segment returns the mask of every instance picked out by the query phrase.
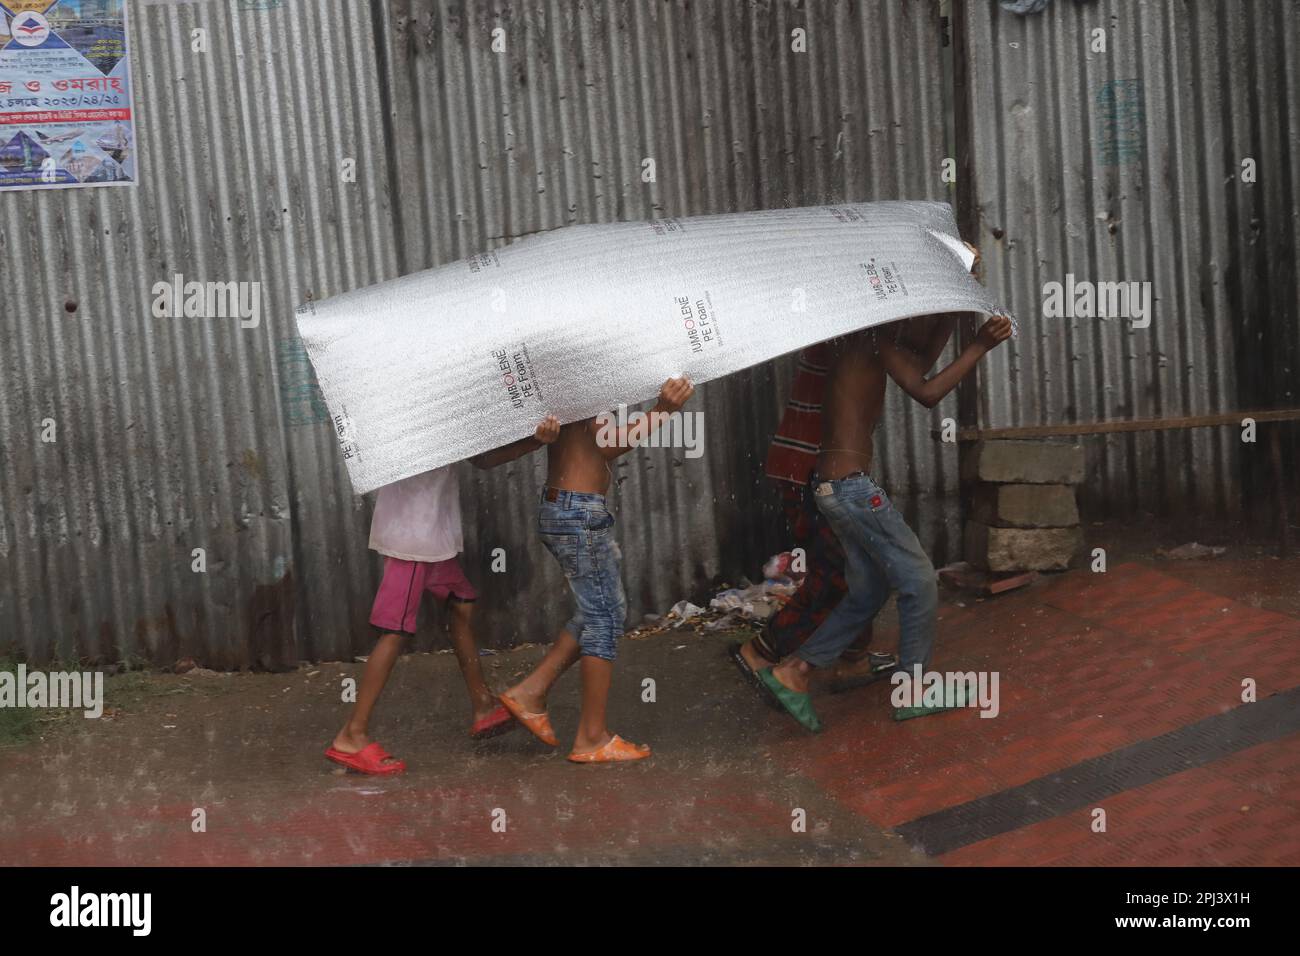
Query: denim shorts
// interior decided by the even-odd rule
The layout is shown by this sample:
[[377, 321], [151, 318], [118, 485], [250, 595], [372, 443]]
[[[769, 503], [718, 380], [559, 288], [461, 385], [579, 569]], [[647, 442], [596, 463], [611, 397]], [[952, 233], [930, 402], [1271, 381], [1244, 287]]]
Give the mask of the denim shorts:
[[614, 519], [603, 495], [556, 490], [556, 500], [550, 502], [544, 489], [538, 513], [538, 530], [543, 543], [560, 565], [574, 595], [576, 610], [565, 629], [579, 640], [582, 655], [613, 661], [616, 656], [617, 639], [622, 635], [626, 613], [626, 602], [621, 576], [621, 553], [613, 532]]

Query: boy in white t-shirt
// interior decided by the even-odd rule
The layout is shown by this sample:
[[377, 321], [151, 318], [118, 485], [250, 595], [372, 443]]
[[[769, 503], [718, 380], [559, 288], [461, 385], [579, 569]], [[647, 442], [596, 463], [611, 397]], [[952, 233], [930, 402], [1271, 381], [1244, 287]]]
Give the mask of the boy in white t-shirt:
[[404, 771], [406, 763], [391, 756], [368, 736], [368, 721], [401, 650], [405, 634], [414, 634], [423, 593], [430, 592], [450, 611], [450, 638], [474, 709], [470, 737], [480, 740], [511, 729], [518, 725], [488, 687], [483, 676], [470, 620], [477, 592], [465, 575], [457, 558], [463, 546], [458, 480], [452, 466], [445, 466], [380, 488], [371, 524], [370, 548], [386, 556], [384, 574], [373, 605], [370, 622], [382, 632], [366, 666], [351, 715], [326, 752], [327, 759], [366, 774], [389, 774]]

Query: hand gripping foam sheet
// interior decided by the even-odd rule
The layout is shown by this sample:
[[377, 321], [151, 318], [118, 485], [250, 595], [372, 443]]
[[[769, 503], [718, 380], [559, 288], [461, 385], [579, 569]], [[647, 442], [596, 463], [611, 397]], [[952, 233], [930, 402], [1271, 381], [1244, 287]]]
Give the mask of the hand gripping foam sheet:
[[891, 201], [636, 222], [571, 226], [527, 238], [497, 251], [305, 305], [296, 310], [298, 327], [314, 366], [355, 491], [361, 493], [529, 436], [548, 413], [566, 423], [653, 398], [666, 378], [684, 374], [698, 384], [861, 328], [934, 312], [1005, 313], [968, 272], [974, 256], [961, 243], [950, 206], [943, 203]]

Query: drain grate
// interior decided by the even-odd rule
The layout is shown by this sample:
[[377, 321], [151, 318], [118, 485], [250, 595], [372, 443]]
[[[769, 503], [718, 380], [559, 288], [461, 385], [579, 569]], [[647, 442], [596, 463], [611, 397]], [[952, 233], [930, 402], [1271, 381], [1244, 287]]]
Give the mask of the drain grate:
[[1224, 713], [1066, 768], [1024, 784], [913, 820], [895, 829], [897, 833], [929, 855], [935, 856], [1091, 805], [1104, 798], [1213, 761], [1245, 749], [1300, 731], [1300, 688], [1295, 688], [1252, 704], [1244, 704]]

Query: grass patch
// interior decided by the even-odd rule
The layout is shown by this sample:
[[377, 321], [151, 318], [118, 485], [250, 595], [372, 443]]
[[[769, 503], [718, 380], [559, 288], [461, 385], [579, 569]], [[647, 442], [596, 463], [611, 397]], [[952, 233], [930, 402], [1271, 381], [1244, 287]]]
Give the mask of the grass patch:
[[[0, 707], [0, 748], [17, 746], [28, 742], [36, 737], [36, 714], [31, 708], [7, 707]], [[17, 680], [17, 663], [8, 658], [0, 657], [0, 672], [9, 672]], [[16, 693], [25, 693], [25, 689], [15, 687]]]
[[116, 711], [132, 712], [148, 702], [177, 695], [198, 695], [206, 697], [228, 694], [234, 689], [234, 676], [219, 677], [179, 676], [164, 672], [141, 670], [129, 670], [120, 674], [109, 676], [105, 683], [105, 706]]
[[[233, 690], [231, 678], [180, 677], [167, 673], [142, 668], [140, 660], [126, 662], [129, 669], [120, 674], [105, 674], [103, 700], [104, 715], [109, 719], [147, 709], [150, 703], [179, 695], [213, 696], [227, 694]], [[93, 721], [85, 721], [81, 709], [10, 707], [0, 707], [0, 749], [19, 747], [49, 736], [79, 730], [89, 730]], [[17, 677], [18, 661], [0, 655], [0, 672], [7, 672]], [[76, 671], [84, 669], [74, 662], [61, 661], [51, 666], [50, 671]], [[26, 687], [15, 687], [18, 693], [26, 695]]]
[[107, 678], [105, 688], [106, 705], [117, 709], [129, 711], [149, 700], [168, 694], [185, 692], [185, 688], [179, 688], [170, 684], [162, 675], [144, 670], [130, 670]]

